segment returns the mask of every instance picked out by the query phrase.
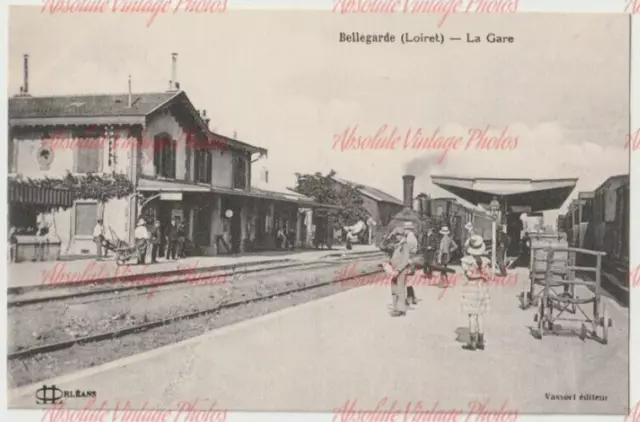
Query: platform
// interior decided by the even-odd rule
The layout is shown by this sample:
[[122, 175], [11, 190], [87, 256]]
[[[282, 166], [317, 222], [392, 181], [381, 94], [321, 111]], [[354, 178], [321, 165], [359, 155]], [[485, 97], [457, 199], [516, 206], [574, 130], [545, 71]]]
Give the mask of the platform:
[[[403, 318], [389, 317], [390, 286], [370, 285], [223, 328], [180, 343], [9, 392], [9, 407], [35, 408], [34, 393], [43, 384], [53, 384], [62, 389], [96, 390], [98, 402], [107, 401], [111, 406], [128, 401], [133, 405], [175, 410], [179, 401], [199, 399], [203, 407], [215, 400], [217, 409], [267, 411], [333, 411], [354, 400], [356, 409], [371, 410], [385, 397], [387, 410], [395, 400], [401, 410], [420, 401], [424, 408], [457, 409], [467, 413], [471, 401], [487, 402], [487, 410], [497, 411], [504, 405], [521, 413], [562, 413], [621, 414], [629, 407], [628, 312], [606, 298], [614, 324], [607, 346], [591, 341], [583, 342], [575, 336], [545, 336], [541, 341], [533, 338], [528, 327], [532, 327], [534, 310], [521, 311], [517, 297], [527, 270], [519, 269], [512, 273], [515, 285], [491, 285], [492, 311], [485, 318], [486, 350], [471, 352], [460, 348], [467, 335], [467, 316], [460, 313], [459, 287], [444, 291], [436, 286], [421, 285], [414, 287], [421, 301]], [[588, 394], [606, 396], [606, 400], [550, 400], [546, 394]]]
[[306, 262], [332, 256], [372, 254], [380, 250], [373, 245], [357, 245], [351, 250], [347, 250], [342, 246], [335, 247], [331, 250], [310, 250], [276, 251], [228, 256], [200, 257], [190, 257], [174, 261], [161, 259], [155, 264], [137, 265], [133, 263], [119, 267], [113, 258], [101, 261], [93, 259], [69, 261], [54, 261], [13, 263], [8, 265], [8, 277], [7, 286], [10, 290], [20, 288], [26, 289], [47, 284], [62, 284], [85, 282], [89, 283], [100, 282], [116, 278], [124, 280], [138, 276], [167, 275], [183, 271], [190, 271], [196, 268], [206, 268], [211, 271], [228, 269], [270, 263], [297, 261]]

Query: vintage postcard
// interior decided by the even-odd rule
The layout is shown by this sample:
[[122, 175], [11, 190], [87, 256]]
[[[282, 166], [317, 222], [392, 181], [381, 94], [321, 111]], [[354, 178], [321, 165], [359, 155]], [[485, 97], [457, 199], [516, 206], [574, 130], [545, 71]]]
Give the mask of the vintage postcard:
[[334, 421], [511, 421], [524, 414], [629, 414], [629, 233], [630, 205], [629, 154], [640, 138], [630, 127], [630, 17], [622, 14], [515, 14], [511, 2], [475, 2], [478, 13], [455, 13], [456, 1], [435, 10], [426, 2], [336, 1], [333, 11], [230, 10], [224, 1], [45, 1], [40, 5], [9, 8], [8, 92], [8, 402], [10, 409], [40, 409], [49, 421], [223, 421], [235, 411], [330, 413]]

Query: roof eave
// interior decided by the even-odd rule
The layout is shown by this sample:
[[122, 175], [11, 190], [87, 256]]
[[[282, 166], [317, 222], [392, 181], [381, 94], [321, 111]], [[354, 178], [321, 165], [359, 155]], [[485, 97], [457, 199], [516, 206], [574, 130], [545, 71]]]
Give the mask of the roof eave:
[[103, 124], [144, 125], [146, 121], [145, 115], [137, 115], [121, 116], [89, 116], [67, 117], [40, 117], [18, 118], [9, 118], [9, 127], [28, 127], [39, 126], [74, 125]]

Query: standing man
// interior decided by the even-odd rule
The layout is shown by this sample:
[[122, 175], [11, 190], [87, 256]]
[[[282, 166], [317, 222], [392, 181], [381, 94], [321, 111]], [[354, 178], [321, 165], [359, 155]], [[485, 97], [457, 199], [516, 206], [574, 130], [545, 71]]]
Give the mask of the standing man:
[[[392, 279], [392, 298], [393, 310], [390, 316], [397, 317], [406, 315], [407, 306], [406, 291], [406, 278], [412, 264], [412, 258], [417, 252], [417, 241], [414, 234], [410, 231], [413, 229], [413, 223], [409, 222], [405, 222], [402, 237], [394, 249], [391, 261], [391, 266], [395, 269], [396, 274]], [[402, 229], [396, 229], [400, 234]]]
[[424, 259], [423, 270], [426, 276], [430, 278], [432, 277], [433, 265], [436, 260], [436, 255], [439, 245], [439, 243], [436, 235], [434, 232], [432, 227], [428, 227], [427, 234], [423, 236], [421, 248], [423, 255]]
[[441, 274], [441, 280], [439, 284], [440, 287], [448, 287], [448, 275], [447, 277], [448, 264], [450, 261], [451, 254], [457, 250], [458, 246], [452, 238], [448, 227], [444, 226], [441, 230], [440, 233], [442, 236], [439, 247], [439, 262], [444, 268]]
[[96, 246], [97, 260], [102, 260], [103, 257], [102, 252], [102, 242], [104, 238], [104, 233], [103, 220], [99, 219], [96, 224], [93, 230], [93, 240]]
[[527, 265], [525, 266], [529, 266], [531, 257], [531, 239], [528, 232], [524, 232], [524, 234], [522, 238], [521, 253], [523, 257], [523, 262]]
[[171, 220], [171, 224], [168, 229], [166, 234], [167, 240], [166, 260], [172, 259], [176, 259], [176, 254], [178, 238], [178, 229], [176, 220], [175, 218]]
[[138, 264], [143, 264], [144, 266], [146, 260], [147, 246], [149, 238], [149, 234], [147, 229], [145, 223], [144, 219], [140, 219], [134, 233], [135, 240], [138, 251]]
[[503, 227], [499, 227], [497, 230], [496, 237], [497, 248], [496, 249], [496, 257], [497, 265], [500, 271], [500, 276], [505, 277], [507, 276], [507, 273], [505, 264], [506, 258], [506, 254], [509, 244], [509, 238], [504, 231]]
[[151, 263], [157, 263], [158, 249], [159, 251], [161, 236], [160, 221], [156, 219], [154, 223], [154, 226], [150, 234], [151, 252]]
[[178, 247], [177, 253], [178, 259], [183, 258], [185, 255], [186, 232], [186, 230], [185, 226], [183, 222], [178, 223], [177, 236], [177, 249]]

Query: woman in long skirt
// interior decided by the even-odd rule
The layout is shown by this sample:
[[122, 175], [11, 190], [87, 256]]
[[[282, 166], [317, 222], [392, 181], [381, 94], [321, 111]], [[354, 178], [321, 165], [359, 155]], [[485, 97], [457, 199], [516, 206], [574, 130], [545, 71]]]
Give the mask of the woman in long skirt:
[[468, 315], [470, 336], [469, 342], [462, 347], [467, 350], [484, 350], [484, 337], [482, 316], [490, 310], [490, 297], [487, 285], [489, 277], [490, 260], [484, 256], [486, 252], [484, 241], [482, 237], [478, 235], [473, 235], [469, 240], [469, 244], [466, 251], [467, 255], [461, 261], [462, 267], [466, 281], [462, 291], [462, 311]]

